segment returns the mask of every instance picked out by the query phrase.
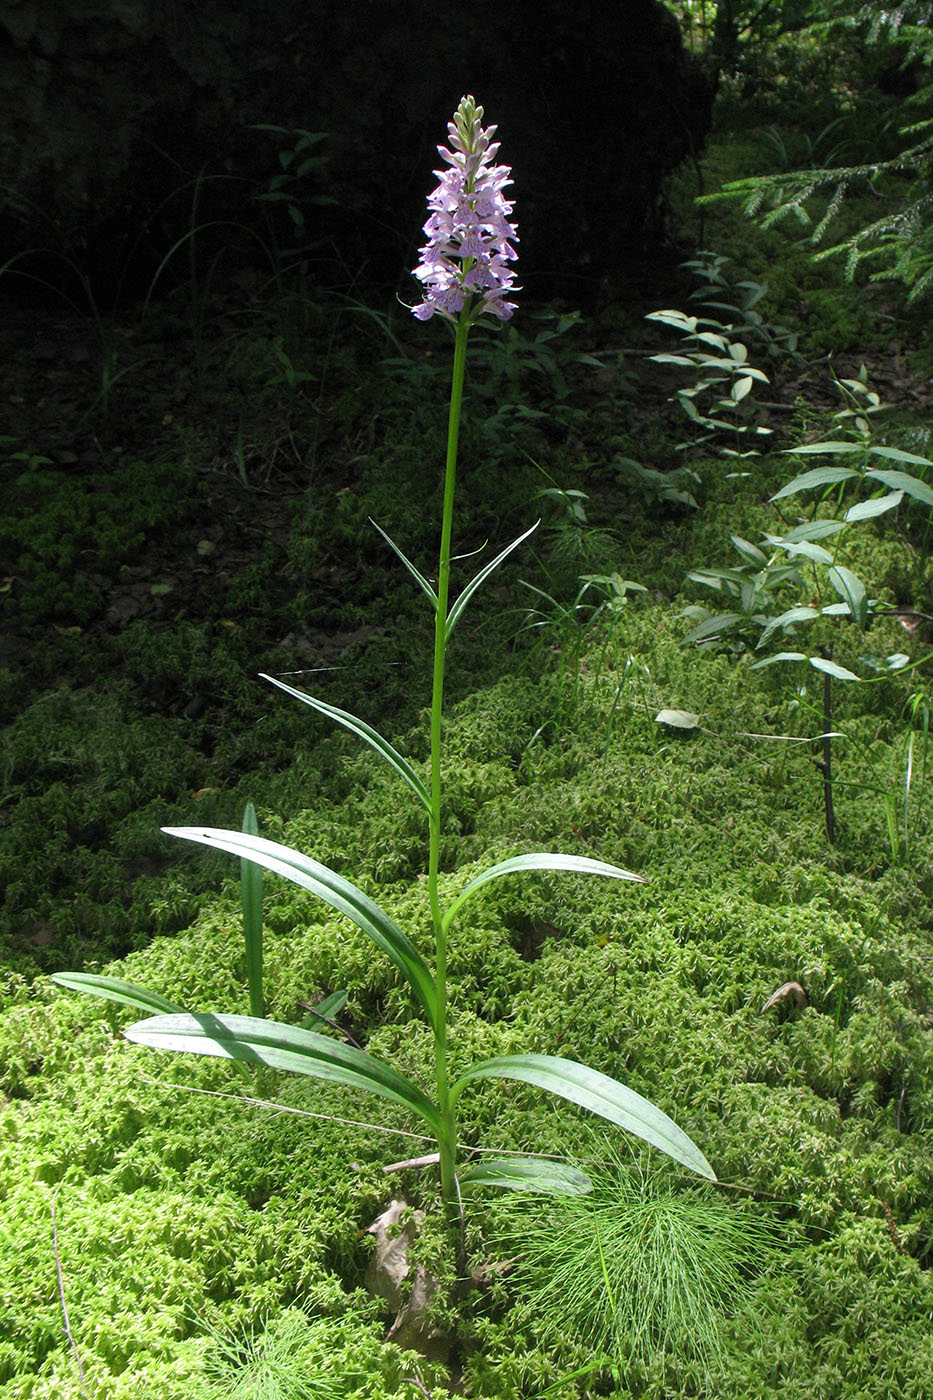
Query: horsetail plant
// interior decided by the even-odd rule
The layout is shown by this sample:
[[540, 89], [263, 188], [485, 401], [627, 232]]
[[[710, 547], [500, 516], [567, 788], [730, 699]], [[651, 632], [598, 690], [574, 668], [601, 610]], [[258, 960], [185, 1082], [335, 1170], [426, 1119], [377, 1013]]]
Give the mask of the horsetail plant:
[[536, 527], [524, 532], [481, 569], [450, 603], [451, 543], [458, 441], [469, 329], [478, 316], [486, 312], [505, 322], [512, 317], [516, 228], [509, 218], [513, 207], [502, 191], [510, 182], [508, 167], [491, 164], [499, 148], [472, 96], [463, 98], [449, 126], [450, 148], [438, 147], [446, 168], [428, 202], [427, 239], [414, 274], [423, 284], [423, 301], [411, 310], [420, 321], [438, 314], [454, 324], [455, 336], [440, 547], [435, 589], [381, 529], [381, 533], [424, 593], [434, 622], [434, 652], [430, 730], [430, 772], [426, 783], [405, 757], [363, 720], [269, 676], [263, 678], [360, 737], [394, 769], [426, 813], [428, 833], [427, 887], [433, 933], [433, 966], [387, 912], [346, 878], [312, 858], [254, 833], [198, 827], [167, 829], [168, 833], [230, 853], [293, 881], [350, 919], [392, 962], [407, 982], [434, 1038], [434, 1084], [428, 1091], [362, 1049], [311, 1029], [252, 1016], [178, 1012], [153, 1015], [126, 1028], [125, 1036], [137, 1044], [233, 1059], [313, 1076], [379, 1095], [424, 1121], [437, 1143], [442, 1199], [452, 1218], [459, 1214], [461, 1194], [481, 1185], [575, 1193], [591, 1189], [588, 1177], [576, 1168], [521, 1155], [462, 1166], [458, 1162], [457, 1108], [462, 1091], [478, 1080], [503, 1079], [533, 1084], [621, 1126], [700, 1176], [716, 1180], [700, 1149], [660, 1108], [602, 1072], [569, 1059], [531, 1052], [480, 1061], [452, 1080], [450, 1062], [448, 990], [448, 941], [456, 918], [481, 887], [504, 876], [530, 870], [587, 873], [621, 881], [641, 881], [641, 877], [616, 866], [578, 855], [544, 852], [515, 855], [480, 872], [446, 905], [440, 896], [439, 867], [443, 826], [442, 725], [446, 652], [452, 634], [474, 592]]

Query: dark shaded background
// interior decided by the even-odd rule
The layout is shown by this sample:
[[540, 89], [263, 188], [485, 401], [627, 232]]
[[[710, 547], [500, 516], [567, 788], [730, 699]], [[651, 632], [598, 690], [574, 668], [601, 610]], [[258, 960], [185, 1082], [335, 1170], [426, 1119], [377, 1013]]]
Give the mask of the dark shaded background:
[[[663, 177], [701, 147], [710, 122], [712, 88], [682, 45], [676, 21], [658, 0], [518, 0], [403, 4], [369, 0], [339, 5], [312, 0], [244, 0], [34, 0], [0, 8], [0, 231], [4, 260], [30, 249], [52, 248], [79, 263], [99, 297], [142, 294], [168, 251], [191, 227], [222, 219], [262, 228], [256, 193], [276, 170], [280, 139], [251, 129], [257, 122], [327, 133], [325, 166], [307, 176], [299, 192], [318, 253], [351, 278], [365, 265], [368, 279], [393, 282], [411, 265], [436, 146], [461, 95], [472, 91], [505, 139], [503, 156], [514, 168], [524, 286], [543, 293], [574, 292], [653, 252], [664, 233]], [[44, 268], [51, 280], [64, 275], [59, 256]], [[230, 240], [230, 227], [213, 230], [219, 244]]]

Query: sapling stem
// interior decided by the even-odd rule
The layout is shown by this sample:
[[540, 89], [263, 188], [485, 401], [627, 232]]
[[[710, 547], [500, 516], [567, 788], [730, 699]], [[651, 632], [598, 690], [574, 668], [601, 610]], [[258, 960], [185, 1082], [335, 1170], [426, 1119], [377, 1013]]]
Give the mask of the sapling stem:
[[[828, 672], [824, 672], [823, 699], [823, 726], [822, 749], [823, 757], [820, 766], [822, 771], [825, 821], [825, 826], [828, 843], [833, 846], [835, 840], [835, 820], [833, 796], [832, 755], [830, 732], [832, 721], [832, 694], [831, 677]], [[832, 657], [832, 646], [820, 648], [822, 656], [828, 660]]]

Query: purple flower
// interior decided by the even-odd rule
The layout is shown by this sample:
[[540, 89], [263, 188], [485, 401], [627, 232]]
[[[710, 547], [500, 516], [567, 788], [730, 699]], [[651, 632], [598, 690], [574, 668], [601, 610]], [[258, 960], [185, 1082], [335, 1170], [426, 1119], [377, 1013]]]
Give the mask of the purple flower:
[[413, 273], [424, 285], [424, 300], [411, 310], [418, 319], [427, 320], [436, 312], [454, 321], [463, 313], [471, 319], [486, 311], [506, 322], [516, 308], [506, 297], [515, 290], [514, 273], [509, 265], [518, 258], [513, 244], [518, 241], [516, 226], [509, 219], [514, 204], [503, 196], [504, 187], [511, 183], [509, 167], [491, 164], [500, 146], [491, 139], [497, 127], [482, 128], [483, 107], [476, 105], [472, 96], [464, 96], [448, 128], [450, 148], [437, 147], [448, 169], [434, 172], [440, 183], [428, 198], [429, 217], [423, 228], [428, 241], [420, 250], [420, 261]]

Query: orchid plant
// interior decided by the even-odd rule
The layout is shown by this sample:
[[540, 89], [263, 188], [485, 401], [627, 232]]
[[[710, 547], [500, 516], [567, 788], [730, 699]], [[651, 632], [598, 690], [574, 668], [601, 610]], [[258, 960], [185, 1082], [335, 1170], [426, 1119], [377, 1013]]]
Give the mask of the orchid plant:
[[[436, 589], [383, 531], [379, 531], [423, 592], [435, 627], [430, 733], [430, 765], [427, 782], [407, 759], [365, 721], [270, 676], [265, 679], [361, 738], [393, 769], [425, 813], [428, 841], [427, 893], [433, 930], [433, 956], [430, 963], [389, 914], [345, 877], [303, 853], [257, 835], [254, 822], [246, 821], [243, 831], [196, 827], [167, 829], [167, 833], [239, 856], [246, 867], [262, 867], [305, 888], [346, 917], [386, 955], [405, 979], [434, 1039], [434, 1082], [430, 1092], [360, 1048], [316, 1030], [264, 1018], [261, 991], [251, 980], [251, 1016], [185, 1012], [150, 993], [138, 1006], [161, 1012], [128, 1026], [124, 1035], [137, 1044], [220, 1057], [316, 1077], [381, 1096], [423, 1121], [436, 1141], [442, 1198], [451, 1214], [460, 1213], [462, 1193], [483, 1185], [579, 1194], [590, 1189], [589, 1179], [576, 1167], [521, 1154], [462, 1163], [458, 1132], [458, 1103], [463, 1092], [479, 1080], [514, 1080], [538, 1086], [623, 1128], [699, 1175], [715, 1181], [713, 1170], [695, 1143], [658, 1107], [603, 1072], [566, 1058], [532, 1052], [484, 1060], [453, 1077], [448, 989], [448, 945], [453, 926], [471, 899], [491, 881], [529, 870], [585, 873], [619, 881], [640, 881], [641, 877], [616, 866], [580, 855], [540, 852], [514, 855], [480, 872], [445, 904], [440, 887], [439, 864], [444, 817], [442, 722], [447, 645], [469, 601], [479, 587], [536, 526], [528, 529], [482, 568], [450, 602], [451, 544], [458, 442], [469, 330], [479, 315], [489, 314], [504, 322], [512, 318], [517, 235], [505, 189], [511, 183], [509, 167], [496, 164], [495, 126], [482, 127], [483, 108], [464, 96], [448, 128], [450, 147], [437, 147], [445, 167], [429, 200], [426, 239], [414, 276], [422, 283], [423, 297], [412, 313], [423, 322], [438, 314], [453, 324], [455, 332], [442, 522]], [[78, 974], [61, 974], [62, 984], [107, 996], [99, 978], [93, 987]], [[133, 1002], [122, 983], [118, 1000]]]

